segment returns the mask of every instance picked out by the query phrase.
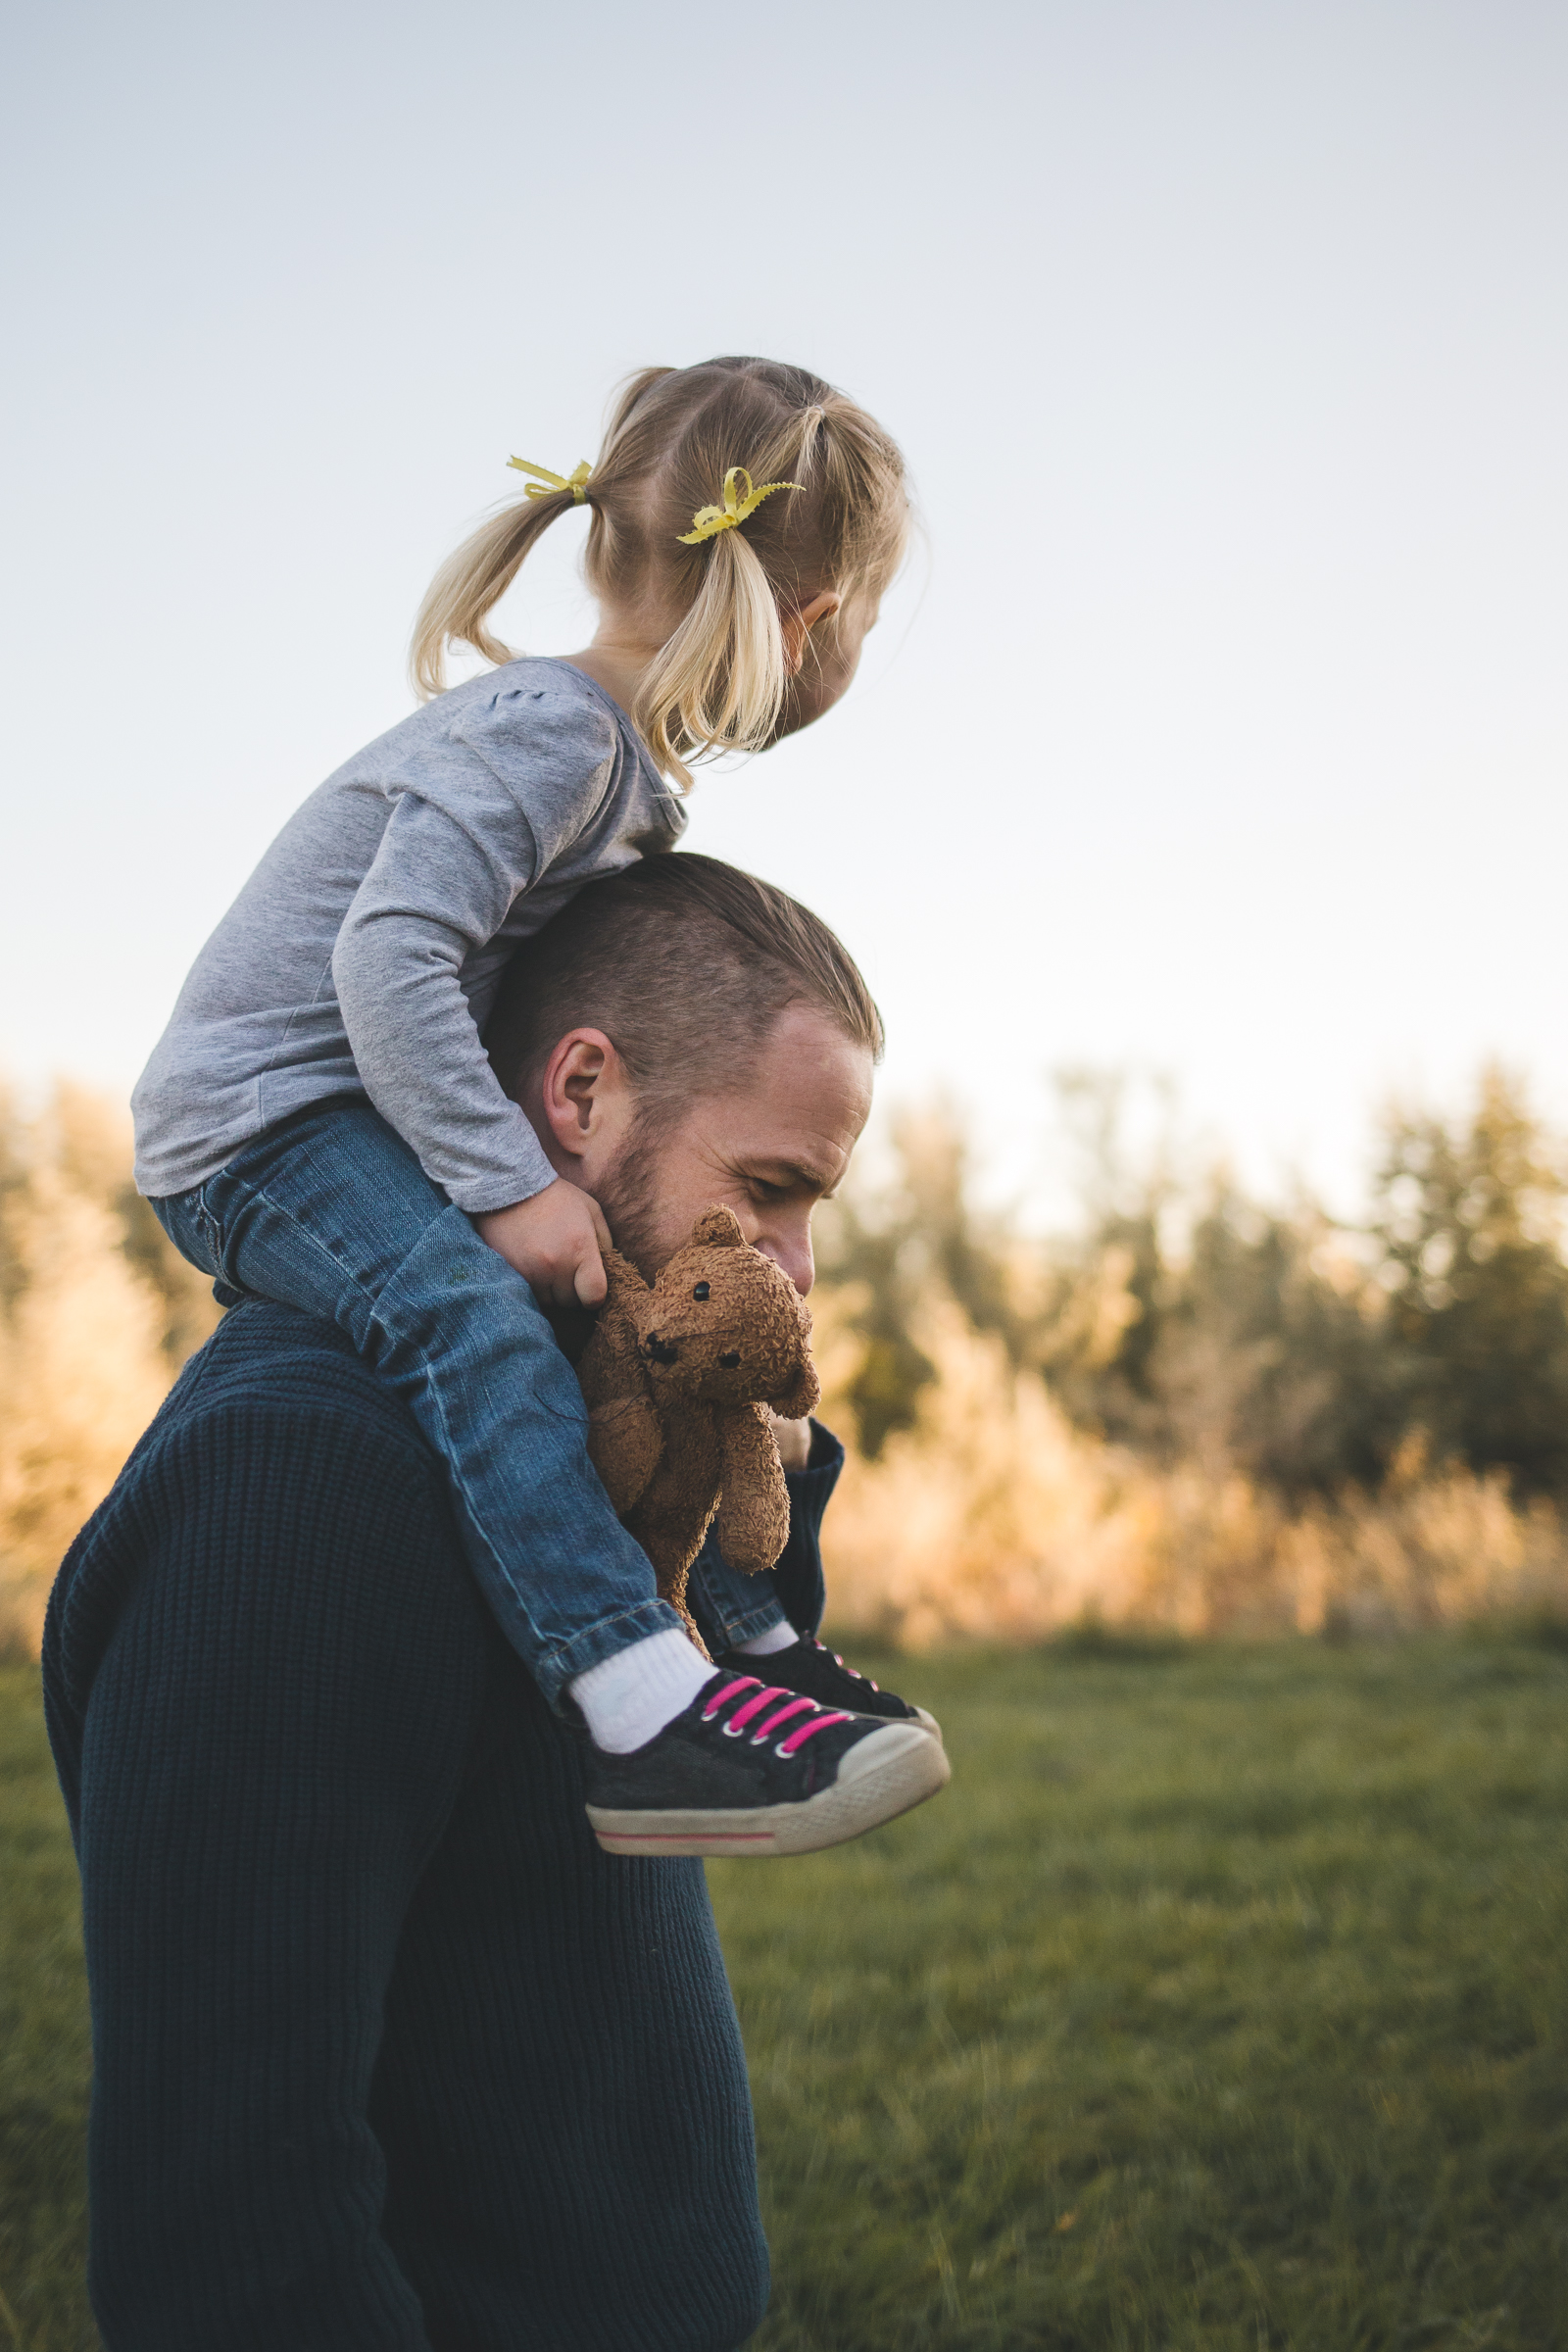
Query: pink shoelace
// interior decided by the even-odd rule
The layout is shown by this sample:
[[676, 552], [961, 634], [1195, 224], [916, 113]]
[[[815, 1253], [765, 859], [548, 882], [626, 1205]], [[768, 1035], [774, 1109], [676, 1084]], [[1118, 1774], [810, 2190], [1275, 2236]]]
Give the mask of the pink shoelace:
[[[747, 1691], [754, 1693], [734, 1709], [722, 1727], [725, 1736], [739, 1739], [756, 1719], [761, 1718], [752, 1736], [752, 1744], [763, 1744], [778, 1728], [803, 1715], [813, 1719], [799, 1723], [778, 1744], [779, 1755], [792, 1756], [807, 1740], [835, 1722], [855, 1720], [849, 1711], [824, 1708], [817, 1702], [781, 1687], [766, 1687], [756, 1677], [739, 1677], [726, 1684], [705, 1703], [701, 1720], [710, 1723], [724, 1707]], [[773, 1710], [773, 1701], [786, 1702]]]
[[[875, 1680], [849, 1666], [841, 1653], [828, 1652], [835, 1664], [854, 1679], [866, 1681], [869, 1690], [878, 1690], [879, 1687]], [[825, 1645], [818, 1641], [813, 1645], [820, 1649], [825, 1649]]]

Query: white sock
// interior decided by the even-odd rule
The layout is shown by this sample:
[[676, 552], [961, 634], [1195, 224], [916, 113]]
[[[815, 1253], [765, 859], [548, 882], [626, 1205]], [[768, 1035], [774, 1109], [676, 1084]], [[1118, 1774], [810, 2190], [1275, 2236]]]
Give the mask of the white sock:
[[764, 1656], [796, 1644], [799, 1639], [795, 1629], [787, 1620], [781, 1620], [755, 1637], [731, 1645], [736, 1651], [751, 1655]]
[[567, 1685], [571, 1695], [581, 1709], [595, 1745], [608, 1753], [626, 1754], [642, 1746], [688, 1705], [714, 1671], [681, 1631], [673, 1627], [645, 1638], [576, 1677]]

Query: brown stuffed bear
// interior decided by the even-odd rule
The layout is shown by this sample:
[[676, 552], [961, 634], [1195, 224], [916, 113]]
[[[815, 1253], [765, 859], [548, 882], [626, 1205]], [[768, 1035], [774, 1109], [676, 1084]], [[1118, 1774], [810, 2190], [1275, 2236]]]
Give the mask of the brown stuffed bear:
[[810, 1318], [804, 1301], [782, 1270], [745, 1243], [739, 1223], [726, 1207], [708, 1210], [651, 1286], [616, 1250], [604, 1256], [610, 1291], [577, 1369], [590, 1415], [589, 1453], [618, 1514], [653, 1561], [660, 1594], [678, 1609], [697, 1647], [704, 1647], [684, 1602], [688, 1572], [711, 1525], [727, 1562], [748, 1573], [772, 1567], [784, 1547], [790, 1523], [787, 1491], [767, 1407], [792, 1420], [811, 1412], [820, 1391], [809, 1354]]

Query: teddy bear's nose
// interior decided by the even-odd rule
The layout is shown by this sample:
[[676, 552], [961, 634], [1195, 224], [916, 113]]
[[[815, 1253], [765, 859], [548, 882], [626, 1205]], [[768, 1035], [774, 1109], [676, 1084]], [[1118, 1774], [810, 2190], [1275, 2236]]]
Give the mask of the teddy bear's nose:
[[651, 1361], [662, 1365], [670, 1365], [678, 1359], [678, 1347], [663, 1341], [656, 1334], [649, 1334], [644, 1352]]
[[719, 1367], [729, 1369], [738, 1367], [741, 1360], [739, 1351], [721, 1353], [717, 1359]]

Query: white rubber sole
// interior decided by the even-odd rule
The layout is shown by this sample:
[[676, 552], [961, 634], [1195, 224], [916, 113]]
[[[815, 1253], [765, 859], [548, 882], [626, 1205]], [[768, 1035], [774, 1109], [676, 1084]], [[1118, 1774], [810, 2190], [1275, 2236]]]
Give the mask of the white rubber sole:
[[939, 1738], [909, 1722], [894, 1722], [851, 1749], [833, 1785], [803, 1802], [740, 1812], [676, 1811], [619, 1812], [588, 1805], [586, 1810], [601, 1847], [622, 1855], [771, 1857], [811, 1852], [848, 1841], [916, 1806], [938, 1791], [951, 1778], [951, 1766]]

